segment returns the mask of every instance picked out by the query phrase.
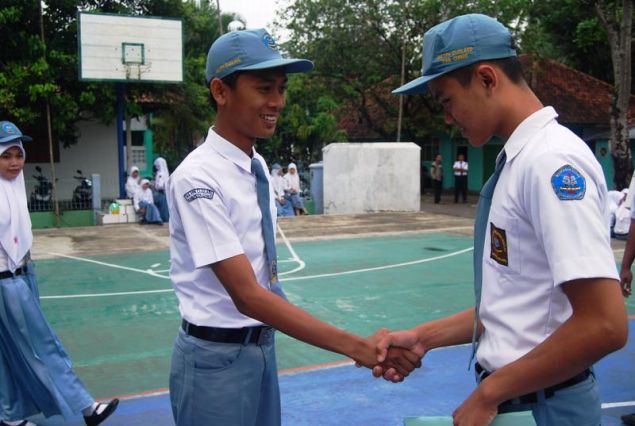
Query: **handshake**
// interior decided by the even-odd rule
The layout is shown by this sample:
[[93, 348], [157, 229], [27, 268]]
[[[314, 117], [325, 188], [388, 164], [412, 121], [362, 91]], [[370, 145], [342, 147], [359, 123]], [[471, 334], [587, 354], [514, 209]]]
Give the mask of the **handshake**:
[[370, 368], [374, 377], [382, 377], [386, 380], [396, 383], [403, 381], [414, 369], [421, 367], [421, 360], [427, 349], [420, 343], [414, 330], [408, 330], [392, 332], [385, 328], [381, 328], [372, 335], [367, 338], [352, 357], [358, 367], [364, 366]]

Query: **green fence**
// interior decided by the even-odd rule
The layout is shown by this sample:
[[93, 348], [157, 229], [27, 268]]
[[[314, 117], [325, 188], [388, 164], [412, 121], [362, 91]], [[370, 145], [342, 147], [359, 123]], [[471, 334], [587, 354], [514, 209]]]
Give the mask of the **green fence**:
[[[60, 213], [60, 220], [59, 227], [65, 227], [90, 226], [95, 225], [94, 211], [90, 210], [75, 210], [71, 211], [64, 211]], [[39, 229], [57, 227], [55, 213], [51, 211], [44, 212], [31, 212], [30, 215], [33, 229]]]

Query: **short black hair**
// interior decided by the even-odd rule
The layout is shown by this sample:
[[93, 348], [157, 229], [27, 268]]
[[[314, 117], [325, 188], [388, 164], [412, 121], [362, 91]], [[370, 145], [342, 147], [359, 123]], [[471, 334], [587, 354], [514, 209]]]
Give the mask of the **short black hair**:
[[524, 75], [522, 66], [517, 56], [514, 56], [506, 58], [480, 61], [475, 63], [453, 71], [446, 75], [458, 81], [463, 87], [467, 87], [471, 82], [474, 71], [477, 66], [483, 63], [489, 63], [494, 65], [501, 69], [506, 76], [515, 84], [522, 84], [526, 82]]
[[[241, 71], [236, 71], [220, 79], [226, 85], [233, 89], [235, 88], [238, 78], [242, 73]], [[217, 112], [218, 110], [218, 105], [211, 92], [211, 88], [208, 83], [208, 92], [210, 101], [213, 109]]]

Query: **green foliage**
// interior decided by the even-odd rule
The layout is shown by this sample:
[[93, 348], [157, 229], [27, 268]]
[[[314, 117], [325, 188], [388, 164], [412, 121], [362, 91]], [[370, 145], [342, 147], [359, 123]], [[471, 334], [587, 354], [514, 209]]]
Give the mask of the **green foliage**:
[[297, 161], [310, 163], [321, 159], [321, 148], [330, 143], [347, 141], [345, 132], [337, 129], [337, 121], [334, 114], [340, 105], [330, 96], [324, 94], [323, 87], [310, 77], [310, 73], [306, 74], [290, 74], [287, 93], [287, 106], [279, 120], [276, 132], [272, 139], [258, 142], [258, 151], [271, 162], [279, 162], [283, 164], [292, 161]]
[[530, 11], [529, 25], [527, 31], [532, 37], [523, 45], [526, 52], [542, 57], [552, 58], [609, 83], [613, 84], [613, 76], [611, 54], [607, 36], [595, 13], [593, 2], [589, 0], [543, 0], [534, 3]]
[[39, 129], [36, 134], [46, 134], [45, 106], [48, 101], [52, 112], [52, 125], [53, 137], [64, 145], [71, 145], [77, 141], [77, 122], [81, 119], [96, 119], [105, 122], [112, 122], [114, 98], [110, 85], [88, 85], [78, 81], [77, 59], [76, 18], [77, 8], [80, 2], [67, 0], [49, 1], [44, 8], [44, 35], [46, 47], [40, 37], [40, 9], [38, 0], [0, 0], [0, 19], [3, 31], [2, 43], [4, 48], [0, 50], [0, 118], [15, 121], [23, 129]]
[[[431, 0], [423, 1], [391, 0], [313, 0], [293, 2], [279, 17], [282, 23], [291, 33], [290, 40], [284, 47], [294, 56], [310, 58], [317, 66], [307, 80], [323, 89], [317, 93], [328, 96], [342, 108], [333, 111], [338, 119], [344, 114], [357, 114], [368, 128], [384, 140], [396, 140], [399, 98], [388, 93], [399, 85], [403, 48], [405, 52], [405, 82], [420, 76], [421, 66], [421, 46], [423, 34], [430, 28], [440, 22], [457, 15], [472, 12], [486, 13], [496, 17], [519, 34], [531, 6], [530, 0]], [[445, 126], [430, 98], [425, 96], [405, 96], [404, 104], [402, 139], [420, 142], [430, 138], [439, 129]]]
[[[0, 24], [3, 30], [2, 47], [0, 54], [0, 118], [14, 121], [23, 129], [34, 129], [37, 134], [46, 134], [45, 104], [48, 100], [52, 114], [53, 138], [65, 146], [76, 143], [78, 136], [77, 122], [81, 120], [96, 120], [111, 125], [115, 116], [115, 84], [107, 82], [91, 83], [79, 81], [77, 50], [77, 11], [86, 11], [169, 17], [181, 17], [185, 33], [184, 50], [184, 82], [180, 84], [126, 84], [126, 112], [133, 117], [153, 112], [158, 152], [167, 157], [171, 165], [177, 164], [191, 148], [193, 135], [204, 132], [213, 118], [213, 112], [207, 100], [207, 90], [204, 83], [204, 72], [207, 49], [218, 34], [216, 11], [204, 3], [200, 10], [193, 3], [180, 0], [50, 0], [45, 2], [43, 12], [45, 46], [40, 37], [40, 12], [38, 0], [0, 0]], [[234, 17], [225, 15], [224, 20], [228, 22]]]

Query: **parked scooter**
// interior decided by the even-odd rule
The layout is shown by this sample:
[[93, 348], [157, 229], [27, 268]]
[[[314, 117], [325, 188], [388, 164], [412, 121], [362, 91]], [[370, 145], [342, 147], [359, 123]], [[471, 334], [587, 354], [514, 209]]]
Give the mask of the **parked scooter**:
[[75, 188], [73, 192], [73, 205], [75, 209], [85, 210], [92, 208], [92, 181], [88, 178], [83, 175], [81, 170], [76, 170], [77, 174], [74, 178], [80, 182]]
[[41, 167], [36, 166], [36, 170], [38, 174], [33, 176], [38, 182], [34, 188], [30, 196], [30, 204], [29, 209], [32, 211], [48, 211], [52, 210], [52, 190], [53, 186], [51, 182], [43, 175]]

